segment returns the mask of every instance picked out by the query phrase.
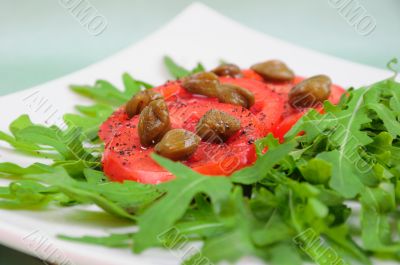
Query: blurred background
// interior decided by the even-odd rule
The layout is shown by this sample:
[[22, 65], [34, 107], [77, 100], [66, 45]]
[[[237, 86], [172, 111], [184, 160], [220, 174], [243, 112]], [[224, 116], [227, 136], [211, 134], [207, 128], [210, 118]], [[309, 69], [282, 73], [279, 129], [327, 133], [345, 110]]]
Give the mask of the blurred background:
[[[38, 1], [18, 0], [0, 0], [0, 95], [11, 93], [54, 79], [83, 68], [100, 60], [136, 42], [161, 27], [194, 1], [186, 0], [159, 1], [151, 0], [42, 0]], [[262, 32], [308, 48], [313, 49], [356, 62], [384, 69], [388, 61], [394, 57], [400, 58], [400, 0], [282, 0], [278, 1], [268, 0], [251, 0], [243, 1], [221, 0], [198, 0], [223, 14], [247, 26]], [[93, 6], [106, 22], [107, 26], [97, 35], [83, 27], [66, 6], [70, 3], [79, 1]], [[28, 265], [43, 264], [34, 259], [1, 246], [0, 234], [0, 265]], [[337, 8], [340, 3], [348, 8]]]
[[[119, 0], [115, 1], [99, 0], [42, 0], [38, 1], [18, 0], [0, 0], [0, 94], [5, 94], [30, 87], [75, 71], [98, 61], [136, 42], [165, 24], [193, 1], [189, 0], [157, 1], [151, 0]], [[357, 62], [383, 68], [390, 59], [396, 56], [400, 57], [400, 0], [282, 0], [278, 1], [268, 0], [251, 0], [243, 1], [221, 0], [199, 0], [225, 15], [261, 32], [313, 49]], [[82, 26], [66, 7], [70, 3], [80, 1], [88, 2], [107, 20], [107, 28], [95, 37]], [[351, 26], [350, 18], [357, 13], [347, 13], [358, 5], [365, 11], [365, 16], [371, 16], [363, 21], [364, 25]], [[371, 17], [376, 25], [369, 35], [360, 34], [355, 26], [366, 26]], [[342, 2], [348, 2], [348, 9], [342, 11], [334, 6]]]

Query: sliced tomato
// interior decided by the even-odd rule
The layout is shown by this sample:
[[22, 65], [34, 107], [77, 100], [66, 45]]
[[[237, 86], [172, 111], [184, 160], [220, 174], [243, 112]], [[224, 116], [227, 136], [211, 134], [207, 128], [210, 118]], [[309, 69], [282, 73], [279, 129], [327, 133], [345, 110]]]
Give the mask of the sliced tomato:
[[[218, 103], [217, 101], [202, 97], [193, 96], [189, 99], [183, 100], [184, 99], [166, 101], [169, 109], [172, 128], [182, 128], [194, 132], [196, 125], [202, 116], [210, 109], [218, 109], [238, 118], [241, 122], [241, 129], [224, 144], [217, 144], [202, 142], [194, 154], [184, 163], [196, 171], [209, 175], [229, 175], [234, 171], [250, 164], [254, 162], [256, 158], [253, 141], [262, 137], [262, 128], [257, 118], [247, 109], [237, 106], [233, 106], [229, 104]], [[115, 181], [132, 180], [144, 183], [150, 183], [154, 184], [166, 181], [172, 179], [172, 175], [152, 160], [150, 156], [153, 152], [153, 148], [143, 149], [140, 144], [137, 127], [139, 116], [136, 116], [131, 119], [126, 121], [117, 128], [114, 135], [106, 145], [105, 151], [103, 155], [103, 167], [105, 174]]]
[[[194, 132], [199, 119], [210, 109], [217, 109], [228, 113], [241, 120], [241, 130], [223, 144], [217, 144], [202, 142], [194, 154], [184, 163], [196, 171], [208, 175], [229, 175], [234, 171], [249, 165], [256, 161], [256, 156], [253, 142], [271, 132], [283, 142], [284, 136], [308, 109], [294, 109], [288, 103], [288, 94], [292, 87], [305, 78], [297, 77], [292, 81], [280, 83], [265, 82], [261, 76], [251, 70], [243, 70], [243, 78], [232, 78], [224, 77], [220, 78], [220, 82], [238, 85], [251, 91], [255, 97], [255, 104], [248, 110], [239, 106], [221, 103], [215, 98], [209, 98], [189, 93], [182, 86], [180, 81], [169, 82], [153, 89], [163, 95], [169, 109], [172, 128], [182, 128]], [[154, 148], [141, 148], [137, 127], [139, 115], [129, 120], [122, 105], [101, 127], [99, 133], [100, 138], [105, 142], [105, 151], [103, 155], [103, 167], [105, 174], [115, 181], [133, 180], [138, 182], [155, 184], [173, 179], [173, 175], [157, 164], [150, 156]], [[344, 92], [339, 86], [333, 85], [331, 95], [329, 99], [332, 103], [337, 103]], [[318, 111], [324, 111], [320, 107]]]
[[113, 136], [114, 136], [116, 129], [128, 120], [128, 116], [125, 111], [125, 107], [121, 107], [110, 116], [100, 127], [98, 134], [100, 138], [103, 142], [108, 143]]

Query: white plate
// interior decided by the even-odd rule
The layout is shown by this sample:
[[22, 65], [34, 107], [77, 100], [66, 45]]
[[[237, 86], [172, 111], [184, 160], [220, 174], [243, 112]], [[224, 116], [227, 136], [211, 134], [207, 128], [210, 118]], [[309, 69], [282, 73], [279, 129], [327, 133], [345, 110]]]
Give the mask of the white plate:
[[[323, 73], [331, 76], [334, 82], [346, 87], [366, 85], [390, 76], [389, 72], [347, 61], [299, 47], [266, 35], [256, 32], [220, 15], [202, 4], [193, 4], [171, 22], [144, 40], [94, 65], [67, 76], [27, 90], [0, 98], [0, 130], [7, 130], [8, 124], [20, 114], [27, 113], [31, 116], [34, 122], [45, 123], [60, 123], [62, 113], [73, 111], [73, 105], [89, 102], [71, 93], [67, 86], [71, 84], [92, 84], [97, 79], [106, 79], [120, 86], [122, 85], [120, 77], [125, 70], [138, 78], [156, 84], [161, 84], [168, 77], [161, 60], [164, 55], [169, 54], [180, 63], [191, 68], [200, 60], [208, 67], [214, 67], [221, 58], [233, 62], [245, 67], [264, 59], [278, 58], [284, 61], [300, 75], [308, 76]], [[98, 265], [151, 264], [160, 265], [179, 264], [182, 253], [159, 250], [150, 250], [141, 255], [133, 255], [129, 250], [111, 249], [62, 241], [55, 238], [55, 234], [62, 233], [73, 235], [81, 235], [85, 234], [102, 235], [111, 231], [131, 230], [134, 228], [111, 218], [107, 221], [99, 221], [95, 218], [87, 220], [83, 216], [82, 211], [98, 211], [95, 207], [88, 208], [76, 207], [74, 208], [49, 210], [45, 212], [15, 211], [0, 210], [0, 243], [27, 253], [35, 255], [43, 259], [49, 257], [53, 261], [59, 256], [58, 263], [81, 265], [94, 264]], [[25, 165], [32, 163], [32, 159], [17, 155], [2, 148], [0, 152], [0, 162], [10, 161]], [[258, 260], [251, 259], [243, 259], [240, 264], [261, 264]]]

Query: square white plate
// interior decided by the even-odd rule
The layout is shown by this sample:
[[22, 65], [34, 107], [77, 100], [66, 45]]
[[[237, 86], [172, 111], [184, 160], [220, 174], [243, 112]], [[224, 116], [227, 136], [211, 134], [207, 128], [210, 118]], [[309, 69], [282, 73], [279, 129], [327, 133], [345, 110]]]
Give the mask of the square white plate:
[[[284, 61], [300, 75], [309, 76], [322, 73], [331, 76], [334, 82], [345, 87], [366, 85], [391, 76], [389, 72], [347, 61], [296, 46], [272, 37], [256, 32], [220, 15], [202, 4], [193, 4], [168, 24], [144, 40], [94, 65], [64, 77], [27, 90], [0, 98], [0, 110], [2, 114], [0, 122], [0, 130], [7, 130], [9, 123], [18, 116], [25, 113], [29, 114], [34, 122], [59, 124], [63, 113], [72, 112], [74, 105], [89, 102], [84, 99], [71, 93], [67, 87], [71, 84], [93, 84], [96, 79], [108, 80], [119, 86], [123, 85], [121, 79], [122, 72], [129, 72], [139, 79], [155, 84], [162, 84], [168, 77], [162, 63], [162, 57], [167, 54], [182, 64], [189, 67], [194, 66], [196, 62], [201, 61], [208, 67], [214, 67], [222, 59], [234, 62], [243, 67], [247, 67], [254, 63], [267, 59], [278, 58]], [[127, 249], [112, 249], [57, 240], [55, 235], [61, 233], [72, 235], [103, 235], [107, 232], [129, 231], [135, 229], [128, 224], [111, 218], [100, 221], [89, 214], [90, 218], [84, 218], [86, 211], [98, 211], [95, 207], [86, 208], [76, 207], [65, 209], [57, 209], [45, 211], [12, 211], [0, 210], [0, 243], [44, 259], [48, 258], [61, 264], [85, 265], [89, 264], [104, 265], [119, 264], [162, 265], [179, 264], [183, 253], [154, 250], [148, 251], [141, 255], [134, 255]], [[24, 165], [32, 163], [32, 159], [15, 154], [4, 148], [0, 148], [0, 162], [9, 161]], [[250, 258], [242, 260], [240, 264], [263, 264], [256, 260]], [[7, 183], [0, 180], [0, 184]]]

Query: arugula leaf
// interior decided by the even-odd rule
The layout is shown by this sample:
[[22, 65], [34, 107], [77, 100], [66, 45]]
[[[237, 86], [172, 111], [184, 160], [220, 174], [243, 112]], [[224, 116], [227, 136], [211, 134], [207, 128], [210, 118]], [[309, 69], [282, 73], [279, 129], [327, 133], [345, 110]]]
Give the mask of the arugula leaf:
[[20, 116], [12, 122], [11, 123], [9, 127], [11, 133], [15, 136], [19, 131], [23, 129], [34, 125], [30, 119], [28, 115], [22, 115]]
[[271, 264], [282, 265], [299, 265], [303, 264], [303, 262], [300, 254], [296, 248], [291, 244], [287, 243], [280, 243], [272, 248], [271, 253]]
[[53, 174], [39, 175], [28, 175], [27, 178], [39, 180], [56, 187], [63, 193], [72, 198], [84, 203], [91, 202], [97, 205], [105, 211], [113, 215], [128, 219], [135, 220], [136, 218], [132, 215], [128, 213], [120, 206], [95, 192], [86, 190], [85, 187], [81, 187], [78, 183], [68, 176], [64, 170], [59, 168], [54, 170]]
[[8, 162], [3, 162], [5, 163], [0, 163], [0, 173], [9, 176], [20, 176], [28, 174], [38, 174], [48, 172], [47, 167], [42, 165], [43, 164], [36, 163], [28, 167], [24, 168], [12, 163]]
[[12, 136], [0, 131], [0, 140], [6, 142], [11, 145], [14, 149], [27, 154], [38, 155], [39, 157], [40, 153], [38, 150], [42, 150], [42, 148], [37, 145], [19, 141], [17, 140]]
[[96, 118], [101, 117], [107, 117], [112, 113], [114, 109], [112, 106], [104, 104], [98, 103], [96, 103], [96, 104], [88, 106], [77, 105], [76, 108], [79, 112], [87, 116], [88, 117]]
[[157, 245], [161, 245], [157, 238], [161, 234], [172, 227], [176, 221], [183, 216], [190, 203], [197, 193], [204, 193], [208, 195], [215, 204], [228, 197], [232, 186], [231, 182], [226, 177], [207, 177], [193, 171], [180, 163], [176, 163], [155, 154], [152, 155], [153, 159], [162, 166], [167, 169], [176, 176], [176, 180], [166, 183], [160, 184], [161, 189], [165, 190], [166, 194], [145, 211], [138, 219], [139, 231], [134, 237], [135, 244], [134, 251], [138, 253], [150, 246]]
[[[270, 169], [272, 169], [275, 164], [279, 162], [287, 156], [289, 152], [293, 150], [295, 146], [296, 142], [289, 142], [284, 144], [271, 148], [263, 155], [259, 155], [257, 160], [253, 166], [247, 167], [232, 174], [231, 178], [233, 182], [237, 183], [246, 184], [252, 184], [257, 182], [264, 178], [268, 173]], [[263, 144], [269, 145], [273, 145], [274, 141], [276, 145], [276, 140], [270, 133], [266, 138], [259, 140], [263, 142]], [[259, 146], [260, 142], [255, 145]]]
[[189, 71], [175, 63], [169, 56], [165, 56], [164, 59], [164, 63], [168, 70], [172, 76], [178, 79], [190, 75], [190, 71]]
[[355, 196], [361, 192], [363, 186], [358, 174], [355, 168], [353, 163], [344, 158], [344, 154], [337, 150], [334, 150], [329, 152], [325, 152], [318, 155], [318, 158], [323, 160], [329, 163], [331, 170], [332, 177], [329, 183], [331, 187], [342, 194], [345, 198], [351, 198]]
[[373, 188], [369, 188], [367, 187], [361, 196], [362, 209], [361, 214], [362, 236], [364, 247], [368, 250], [372, 250], [380, 252], [389, 252], [396, 253], [400, 251], [400, 242], [393, 242], [390, 221], [389, 213], [396, 209], [395, 197], [393, 184], [389, 183], [381, 183], [379, 187]]
[[[370, 169], [368, 164], [361, 156], [358, 150], [363, 146], [370, 144], [372, 140], [366, 132], [360, 131], [363, 125], [371, 122], [364, 104], [364, 97], [368, 92], [370, 88], [356, 90], [352, 93], [346, 102], [345, 106], [340, 105], [336, 106], [325, 103], [326, 114], [316, 114], [314, 111], [309, 113], [296, 124], [288, 134], [287, 137], [293, 139], [299, 132], [304, 131], [307, 136], [303, 137], [309, 141], [314, 139], [321, 134], [325, 134], [330, 143], [334, 148], [333, 150], [318, 153], [318, 158], [324, 160], [332, 165], [332, 176], [330, 179], [329, 184], [332, 188], [340, 193], [347, 198], [352, 198], [361, 192], [363, 185], [360, 176], [366, 175]], [[333, 119], [335, 123], [330, 122]]]
[[134, 234], [128, 233], [126, 234], [113, 234], [106, 236], [100, 237], [88, 236], [78, 237], [74, 237], [63, 235], [58, 235], [58, 238], [65, 240], [83, 243], [98, 245], [114, 248], [124, 248], [128, 247], [132, 245], [132, 235]]
[[98, 80], [94, 86], [90, 86], [74, 85], [70, 88], [75, 92], [79, 94], [90, 98], [98, 102], [108, 104], [114, 106], [119, 106], [123, 104], [128, 101], [130, 97], [126, 95], [111, 84], [103, 80]]
[[52, 149], [41, 146], [26, 139], [18, 137], [18, 133], [22, 130], [29, 127], [34, 126], [30, 119], [28, 115], [22, 115], [16, 119], [10, 124], [9, 129], [12, 134], [12, 136], [4, 132], [0, 131], [0, 140], [8, 143], [18, 151], [34, 156], [43, 157], [48, 157], [53, 158], [55, 155], [39, 151], [48, 151]]
[[108, 117], [108, 116], [112, 114], [112, 110], [107, 115], [103, 115], [95, 117], [91, 117], [83, 116], [76, 114], [65, 114], [63, 118], [64, 118], [65, 123], [69, 125], [69, 127], [81, 128], [82, 130], [82, 134], [81, 139], [84, 140], [92, 140], [97, 138], [98, 136], [99, 127]]
[[337, 246], [336, 249], [343, 249], [343, 251], [339, 251], [344, 255], [350, 256], [359, 261], [363, 264], [373, 264], [369, 259], [368, 255], [362, 251], [362, 250], [352, 239], [348, 237], [349, 229], [347, 226], [343, 225], [341, 226], [335, 227], [331, 229], [324, 231], [324, 233], [331, 244]]
[[200, 63], [198, 63], [195, 68], [194, 67], [191, 71], [191, 74], [202, 72], [206, 71], [205, 67]]
[[107, 81], [101, 80], [97, 81], [94, 86], [82, 85], [75, 85], [71, 86], [72, 91], [84, 96], [88, 97], [94, 100], [98, 103], [103, 103], [114, 107], [118, 107], [130, 100], [133, 95], [141, 90], [146, 89], [153, 87], [153, 86], [145, 82], [136, 80], [131, 77], [127, 72], [123, 76], [123, 81], [126, 88], [122, 91], [120, 90]]
[[164, 59], [164, 63], [167, 69], [171, 75], [172, 76], [177, 79], [179, 79], [190, 75], [196, 73], [203, 72], [205, 71], [205, 67], [200, 63], [198, 63], [194, 69], [190, 70], [188, 70], [179, 65], [175, 62], [173, 61], [171, 57], [167, 56], [165, 56]]
[[270, 246], [276, 243], [283, 241], [289, 240], [295, 235], [293, 228], [284, 223], [283, 218], [276, 213], [276, 209], [274, 209], [268, 221], [261, 227], [253, 231], [251, 235], [253, 241], [255, 245], [261, 247]]
[[229, 228], [224, 234], [211, 236], [205, 240], [204, 245], [200, 251], [184, 262], [184, 265], [199, 264], [199, 260], [208, 260], [212, 263], [217, 263], [223, 261], [228, 261], [233, 262], [245, 256], [256, 254], [256, 248], [252, 242], [251, 237], [249, 232], [254, 224], [255, 220], [251, 213], [248, 202], [244, 199], [242, 189], [237, 186], [232, 192], [228, 200], [224, 201], [221, 208], [220, 218], [224, 219], [225, 223], [229, 224]]
[[[114, 182], [104, 181], [104, 180], [108, 178], [101, 172], [89, 169], [85, 169], [85, 174], [88, 179], [88, 183], [79, 183], [78, 187], [98, 194], [117, 204], [130, 212], [133, 212], [139, 207], [145, 206], [150, 203], [154, 201], [162, 195], [161, 188], [156, 187], [152, 185], [147, 185], [132, 181], [125, 181], [123, 184]], [[98, 181], [102, 179], [103, 181]]]
[[306, 180], [313, 184], [324, 184], [328, 182], [330, 178], [332, 170], [332, 164], [329, 163], [324, 160], [317, 158], [311, 158], [307, 163], [300, 165], [299, 166], [299, 170], [303, 176]]
[[0, 200], [0, 208], [15, 209], [34, 209], [41, 208], [47, 206], [51, 202], [57, 202], [64, 205], [70, 203], [71, 199], [62, 194], [59, 194], [58, 188], [43, 185], [35, 181], [31, 180], [16, 180], [18, 181], [11, 182], [8, 187], [0, 187], [0, 198], [5, 198], [5, 200]]
[[140, 92], [142, 88], [140, 84], [135, 80], [127, 73], [124, 73], [122, 77], [125, 89], [124, 94], [125, 94], [129, 96], [135, 95], [136, 93]]

